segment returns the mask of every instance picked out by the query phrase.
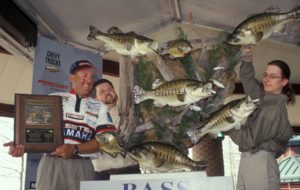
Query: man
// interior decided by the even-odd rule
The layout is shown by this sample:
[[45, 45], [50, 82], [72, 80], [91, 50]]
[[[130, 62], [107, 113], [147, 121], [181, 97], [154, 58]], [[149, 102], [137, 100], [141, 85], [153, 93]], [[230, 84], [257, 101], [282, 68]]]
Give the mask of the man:
[[[103, 180], [108, 180], [111, 174], [123, 174], [136, 173], [140, 173], [139, 167], [137, 162], [132, 159], [128, 156], [124, 158], [119, 155], [115, 158], [112, 157], [107, 154], [103, 153], [98, 159], [92, 160], [96, 173], [96, 179]], [[92, 96], [97, 100], [101, 101], [108, 106], [108, 110], [117, 129], [118, 129], [119, 133], [122, 129], [119, 128], [119, 123], [120, 119], [118, 109], [117, 102], [118, 98], [113, 85], [109, 80], [104, 79], [100, 79], [94, 83], [94, 86], [92, 92]]]
[[[111, 121], [107, 111], [107, 106], [101, 102], [95, 100], [89, 97], [90, 92], [93, 86], [93, 81], [94, 67], [88, 60], [81, 60], [76, 62], [71, 66], [69, 78], [71, 83], [71, 90], [68, 92], [61, 92], [51, 94], [62, 96], [63, 106], [63, 118], [64, 144], [58, 147], [55, 151], [50, 154], [45, 154], [42, 158], [39, 164], [37, 176], [37, 183], [36, 185], [38, 190], [56, 190], [60, 189], [67, 190], [80, 190], [80, 181], [87, 180], [94, 180], [94, 169], [90, 158], [94, 158], [98, 156], [99, 146], [94, 138], [96, 134], [100, 134], [104, 132], [114, 132], [116, 129]], [[24, 145], [15, 145], [11, 142], [3, 145], [10, 147], [9, 152], [12, 156], [22, 156], [24, 153]]]

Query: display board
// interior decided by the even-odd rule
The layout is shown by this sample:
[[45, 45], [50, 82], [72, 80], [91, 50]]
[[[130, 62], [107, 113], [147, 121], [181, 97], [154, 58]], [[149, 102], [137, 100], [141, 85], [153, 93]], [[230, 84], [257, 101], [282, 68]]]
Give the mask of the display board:
[[80, 190], [99, 190], [101, 187], [101, 190], [164, 190], [220, 190], [220, 186], [223, 189], [230, 190], [234, 189], [232, 177], [226, 177], [222, 176], [218, 177], [207, 177], [205, 172], [180, 172], [178, 173], [170, 173], [148, 174], [138, 174], [116, 175], [112, 175], [110, 181], [82, 181], [80, 184]]

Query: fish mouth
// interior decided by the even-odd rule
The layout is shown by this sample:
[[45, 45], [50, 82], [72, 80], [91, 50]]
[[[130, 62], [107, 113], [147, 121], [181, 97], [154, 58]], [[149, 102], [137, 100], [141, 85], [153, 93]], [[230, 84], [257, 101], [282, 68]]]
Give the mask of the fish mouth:
[[225, 42], [225, 43], [233, 45], [238, 45], [241, 40], [235, 35], [234, 34], [230, 36]]
[[228, 44], [233, 45], [239, 45], [239, 40], [230, 40], [225, 42]]

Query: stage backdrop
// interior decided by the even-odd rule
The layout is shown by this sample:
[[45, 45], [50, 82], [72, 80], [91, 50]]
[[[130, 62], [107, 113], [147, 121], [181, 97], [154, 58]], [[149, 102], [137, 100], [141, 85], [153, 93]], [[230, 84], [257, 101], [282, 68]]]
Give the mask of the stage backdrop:
[[[34, 65], [33, 69], [32, 94], [38, 94], [42, 95], [49, 94], [53, 92], [62, 91], [69, 91], [70, 88], [69, 75], [70, 66], [76, 61], [81, 60], [88, 60], [95, 66], [96, 70], [95, 79], [101, 78], [102, 74], [102, 57], [99, 55], [62, 44], [59, 44], [58, 42], [39, 36], [37, 46], [35, 49]], [[41, 153], [28, 153], [27, 156], [26, 170], [25, 181], [25, 190], [30, 190], [35, 189], [36, 177], [36, 173], [39, 161], [42, 155]]]

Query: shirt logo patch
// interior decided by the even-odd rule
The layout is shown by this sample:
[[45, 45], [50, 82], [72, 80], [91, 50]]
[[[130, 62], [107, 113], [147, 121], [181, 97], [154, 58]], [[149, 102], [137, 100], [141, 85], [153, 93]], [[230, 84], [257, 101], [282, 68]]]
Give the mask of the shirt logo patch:
[[66, 113], [66, 117], [69, 118], [75, 119], [78, 120], [83, 120], [84, 119], [84, 115], [80, 115], [74, 114]]
[[88, 111], [85, 113], [96, 118], [98, 118], [98, 114], [97, 113], [93, 113], [93, 112]]

